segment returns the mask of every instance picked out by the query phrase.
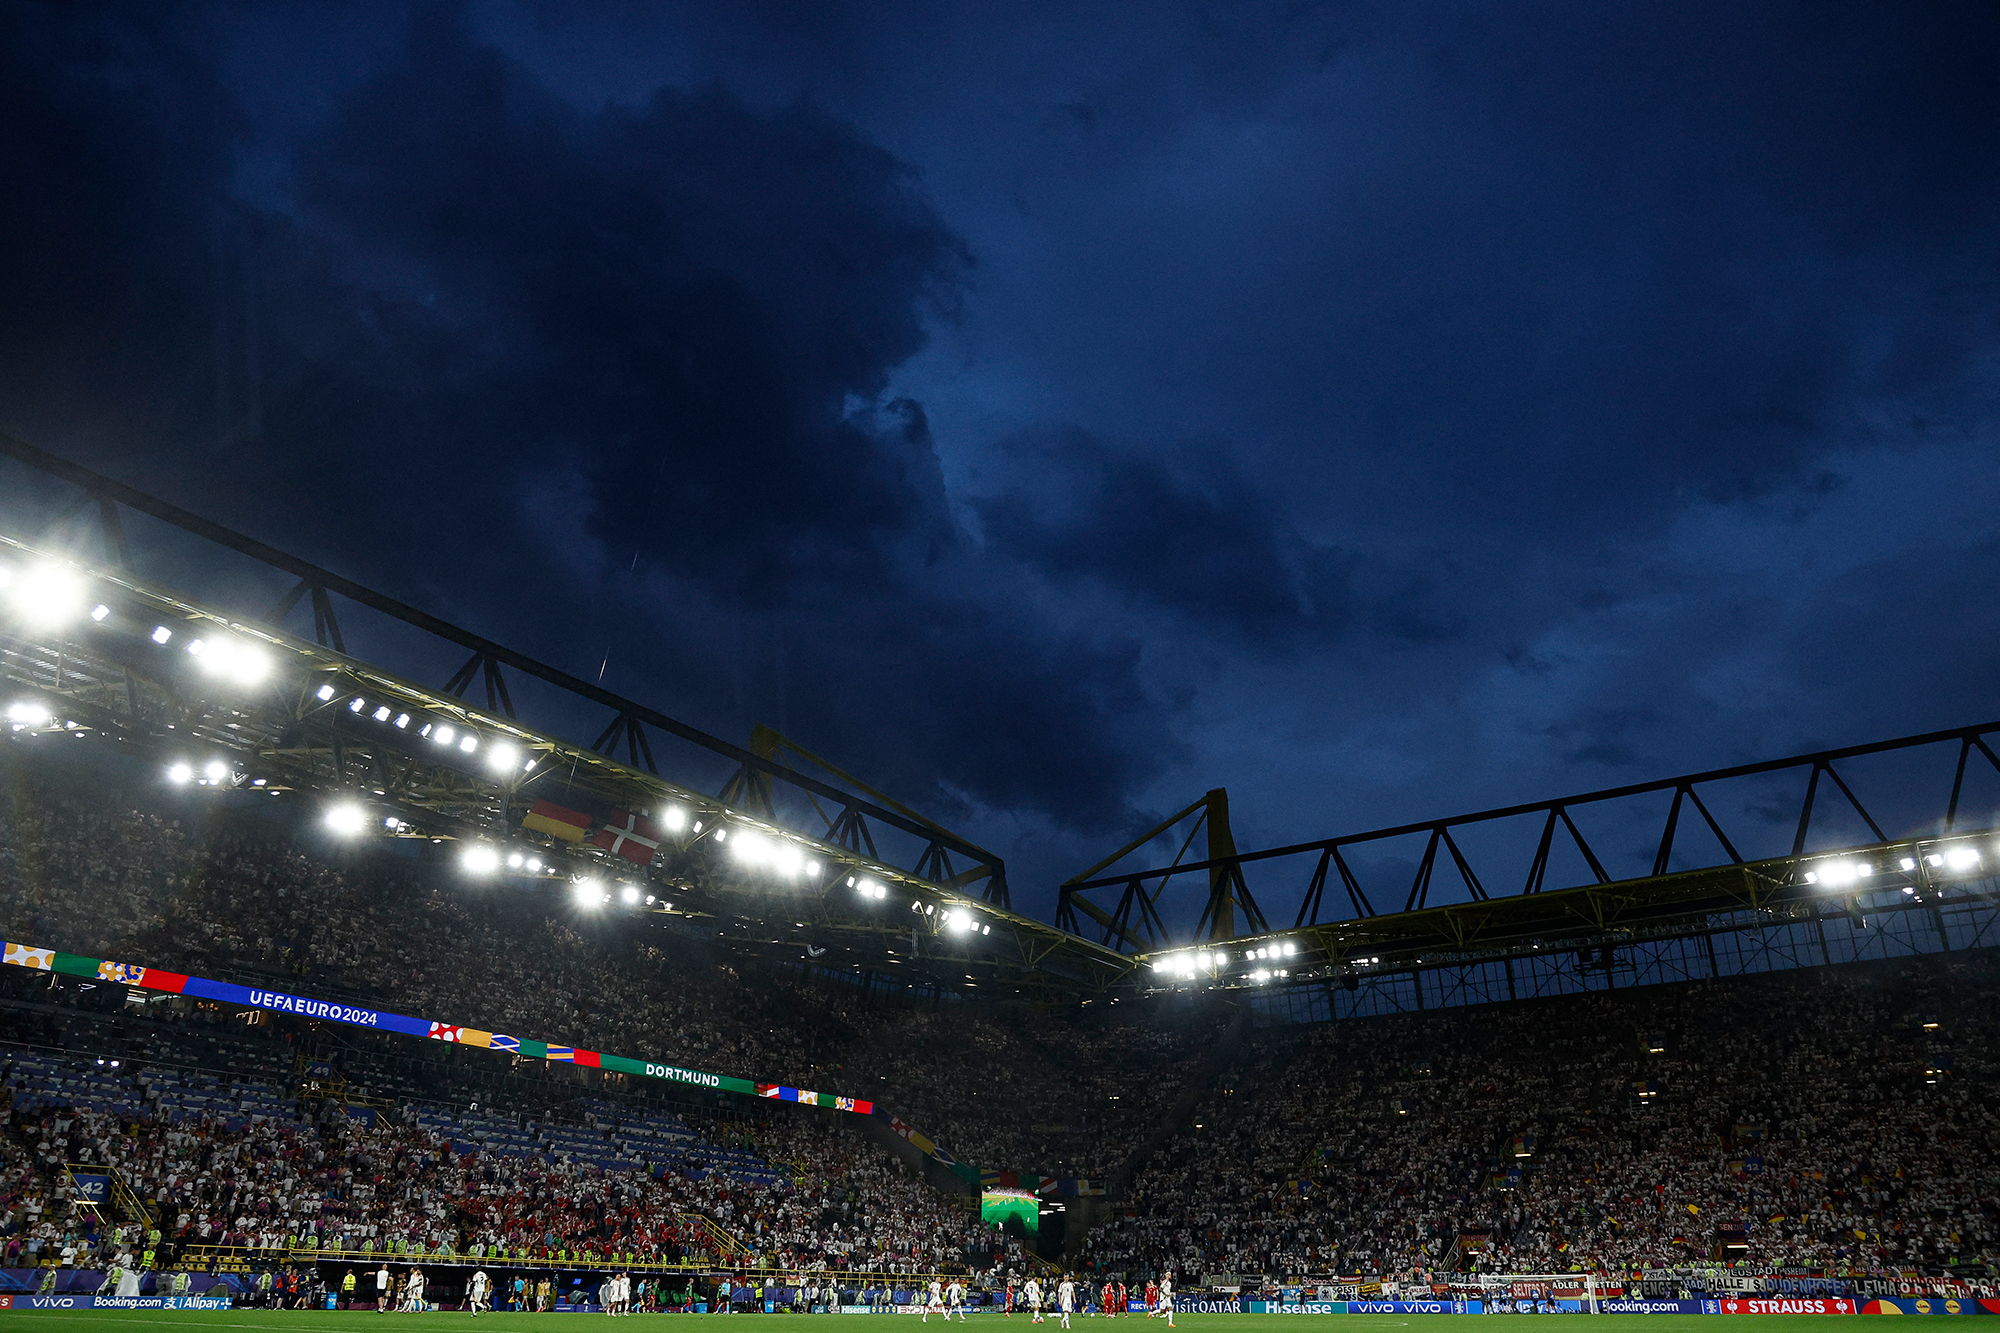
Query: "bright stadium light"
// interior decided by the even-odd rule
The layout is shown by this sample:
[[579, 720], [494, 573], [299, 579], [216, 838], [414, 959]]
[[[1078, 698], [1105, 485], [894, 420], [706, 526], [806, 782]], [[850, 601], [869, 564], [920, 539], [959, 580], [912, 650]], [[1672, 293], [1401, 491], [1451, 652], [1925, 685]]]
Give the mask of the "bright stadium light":
[[496, 872], [501, 864], [498, 852], [492, 847], [482, 844], [473, 844], [465, 849], [461, 857], [461, 865], [469, 873], [476, 875], [486, 875]]
[[623, 902], [628, 905], [637, 905], [641, 898], [641, 892], [636, 886], [627, 885], [622, 888], [620, 895]]
[[487, 767], [497, 772], [510, 772], [517, 768], [520, 755], [518, 748], [509, 742], [501, 741], [489, 747], [486, 754]]
[[366, 815], [360, 806], [351, 803], [332, 806], [325, 815], [325, 822], [329, 830], [339, 835], [350, 836], [360, 833], [366, 822]]
[[[187, 650], [205, 674], [225, 678], [243, 686], [254, 686], [268, 676], [272, 666], [271, 660], [266, 653], [246, 643], [225, 637], [209, 641], [197, 639], [190, 641]], [[359, 712], [359, 700], [349, 706]]]
[[406, 713], [400, 713], [394, 718], [393, 725], [399, 729], [406, 729], [410, 720], [410, 716]]
[[41, 704], [30, 699], [11, 704], [7, 714], [9, 721], [19, 726], [42, 726], [50, 720], [52, 714]]
[[90, 613], [90, 619], [94, 622], [101, 623], [110, 615], [110, 608], [102, 603], [95, 605]]
[[670, 831], [679, 831], [686, 823], [686, 813], [679, 805], [669, 805], [660, 813], [660, 821], [663, 827]]
[[455, 738], [457, 734], [454, 728], [449, 725], [438, 725], [430, 738], [440, 745], [449, 745]]
[[1915, 858], [1911, 857], [1904, 857], [1899, 860], [1898, 865], [1901, 870], [1905, 872], [1911, 872], [1917, 870], [1917, 862]]
[[577, 905], [589, 908], [595, 908], [603, 902], [605, 895], [601, 883], [593, 879], [584, 879], [576, 882], [573, 891]]
[[388, 705], [381, 705], [373, 712], [372, 716], [375, 721], [380, 722], [389, 721], [392, 711]]
[[167, 771], [168, 779], [178, 785], [184, 785], [193, 780], [194, 772], [190, 765], [183, 762], [172, 764]]
[[205, 775], [212, 782], [221, 782], [230, 776], [231, 770], [228, 764], [220, 760], [212, 760], [205, 767]]
[[158, 645], [164, 645], [169, 642], [173, 635], [173, 631], [164, 625], [155, 627], [151, 634], [151, 640]]
[[[765, 850], [763, 840], [755, 835], [746, 833], [740, 835], [731, 850], [736, 859], [747, 864], [753, 864], [764, 859]], [[717, 836], [720, 841], [723, 831], [718, 828]]]
[[[323, 684], [315, 693], [315, 697], [324, 702], [330, 700], [336, 692], [333, 684]], [[155, 630], [155, 636], [156, 642], [166, 642], [159, 635], [166, 631], [162, 630]]]
[[1949, 869], [1962, 872], [1971, 870], [1980, 865], [1981, 859], [1977, 849], [1965, 846], [1951, 848], [1945, 855], [1946, 864]]
[[12, 582], [12, 602], [21, 616], [35, 625], [48, 628], [58, 627], [74, 618], [82, 610], [83, 588], [80, 579], [67, 569], [51, 564], [31, 569]]
[[804, 871], [805, 859], [796, 847], [784, 842], [775, 851], [770, 859], [780, 872], [790, 878], [796, 878]]
[[522, 854], [518, 852], [514, 852], [509, 855], [507, 859], [507, 865], [511, 868], [517, 869], [522, 867], [524, 863], [524, 858]]

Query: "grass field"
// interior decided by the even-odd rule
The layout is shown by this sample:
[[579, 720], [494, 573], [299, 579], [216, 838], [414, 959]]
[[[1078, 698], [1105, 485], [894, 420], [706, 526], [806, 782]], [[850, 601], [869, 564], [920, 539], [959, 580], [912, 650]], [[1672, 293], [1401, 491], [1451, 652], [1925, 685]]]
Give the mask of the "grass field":
[[[1527, 1327], [1587, 1323], [1588, 1333], [1675, 1333], [1698, 1326], [1712, 1333], [1799, 1333], [1845, 1317], [1813, 1315], [1704, 1316], [1700, 1315], [1289, 1315], [1189, 1314], [1176, 1317], [1175, 1328], [1207, 1333], [1275, 1333], [1315, 1322], [1358, 1333], [1377, 1329], [1408, 1333], [1502, 1333]], [[71, 1331], [154, 1328], [283, 1330], [296, 1333], [306, 1324], [319, 1333], [441, 1333], [444, 1329], [465, 1330], [473, 1318], [463, 1313], [385, 1316], [371, 1312], [284, 1311], [164, 1311], [78, 1310], [74, 1311], [0, 1311], [0, 1325], [52, 1323]], [[760, 1315], [637, 1315], [643, 1325], [665, 1323], [676, 1326], [719, 1323], [734, 1333], [802, 1333], [798, 1326], [843, 1321], [843, 1316]], [[559, 1333], [570, 1321], [592, 1322], [604, 1316], [509, 1314], [479, 1315], [477, 1326], [492, 1333]], [[1032, 1327], [1024, 1316], [981, 1315], [981, 1324]], [[899, 1328], [928, 1327], [921, 1320], [905, 1319], [863, 1321], [861, 1328], [890, 1323]], [[1158, 1322], [1131, 1317], [1131, 1333], [1164, 1327]], [[1073, 1332], [1098, 1325], [1096, 1318], [1073, 1318]], [[1865, 1317], [1870, 1328], [1882, 1318], [1927, 1319], [1922, 1315]], [[1043, 1333], [1054, 1333], [1060, 1326], [1053, 1319], [1043, 1325]]]

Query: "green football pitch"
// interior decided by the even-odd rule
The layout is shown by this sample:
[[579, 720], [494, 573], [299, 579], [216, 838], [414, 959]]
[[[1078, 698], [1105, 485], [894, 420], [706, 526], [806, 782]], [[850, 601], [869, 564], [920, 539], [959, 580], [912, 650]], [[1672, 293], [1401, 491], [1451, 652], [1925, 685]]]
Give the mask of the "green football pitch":
[[[1682, 1333], [1697, 1326], [1709, 1333], [1795, 1333], [1849, 1320], [1863, 1320], [1872, 1328], [1883, 1318], [1924, 1321], [1925, 1316], [1703, 1315], [1285, 1315], [1191, 1314], [1177, 1316], [1174, 1327], [1206, 1333], [1275, 1333], [1309, 1323], [1357, 1333], [1492, 1333], [1553, 1325], [1578, 1326], [1578, 1333]], [[75, 1333], [173, 1327], [189, 1330], [282, 1330], [299, 1333], [306, 1327], [325, 1333], [436, 1333], [446, 1329], [465, 1330], [472, 1324], [495, 1333], [561, 1333], [570, 1324], [598, 1321], [603, 1315], [502, 1313], [473, 1317], [463, 1313], [385, 1315], [372, 1312], [235, 1310], [231, 1311], [74, 1311], [0, 1311], [0, 1323], [9, 1326], [50, 1324]], [[633, 1315], [645, 1326], [720, 1326], [713, 1333], [807, 1333], [800, 1326], [830, 1325], [829, 1330], [886, 1326], [911, 1329], [928, 1327], [923, 1319], [794, 1315], [671, 1315]], [[1026, 1318], [983, 1314], [978, 1321], [993, 1333], [995, 1326], [1033, 1328]], [[1131, 1333], [1161, 1329], [1161, 1321], [1130, 1317]], [[1092, 1328], [1099, 1319], [1076, 1317], [1072, 1333]], [[1058, 1333], [1057, 1321], [1047, 1320], [1041, 1333]]]

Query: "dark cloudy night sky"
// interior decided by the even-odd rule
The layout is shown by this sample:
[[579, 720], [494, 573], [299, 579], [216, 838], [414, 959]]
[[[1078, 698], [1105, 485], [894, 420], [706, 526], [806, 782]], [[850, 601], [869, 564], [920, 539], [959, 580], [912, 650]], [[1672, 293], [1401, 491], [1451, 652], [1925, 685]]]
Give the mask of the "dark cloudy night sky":
[[1018, 903], [1047, 912], [1055, 882], [1212, 786], [1226, 785], [1247, 847], [2000, 717], [2000, 8], [1971, 4], [751, 4], [0, 5], [0, 426], [733, 738], [763, 720], [1009, 857]]

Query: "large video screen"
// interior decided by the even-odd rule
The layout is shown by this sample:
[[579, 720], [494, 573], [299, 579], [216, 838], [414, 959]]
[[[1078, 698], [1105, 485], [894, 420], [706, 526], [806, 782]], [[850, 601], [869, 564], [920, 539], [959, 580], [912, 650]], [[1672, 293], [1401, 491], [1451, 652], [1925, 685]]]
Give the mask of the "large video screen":
[[981, 1209], [982, 1222], [998, 1228], [1010, 1219], [1017, 1219], [1029, 1234], [1037, 1234], [1039, 1221], [1039, 1201], [1033, 1193], [1016, 1189], [987, 1189], [982, 1192]]

